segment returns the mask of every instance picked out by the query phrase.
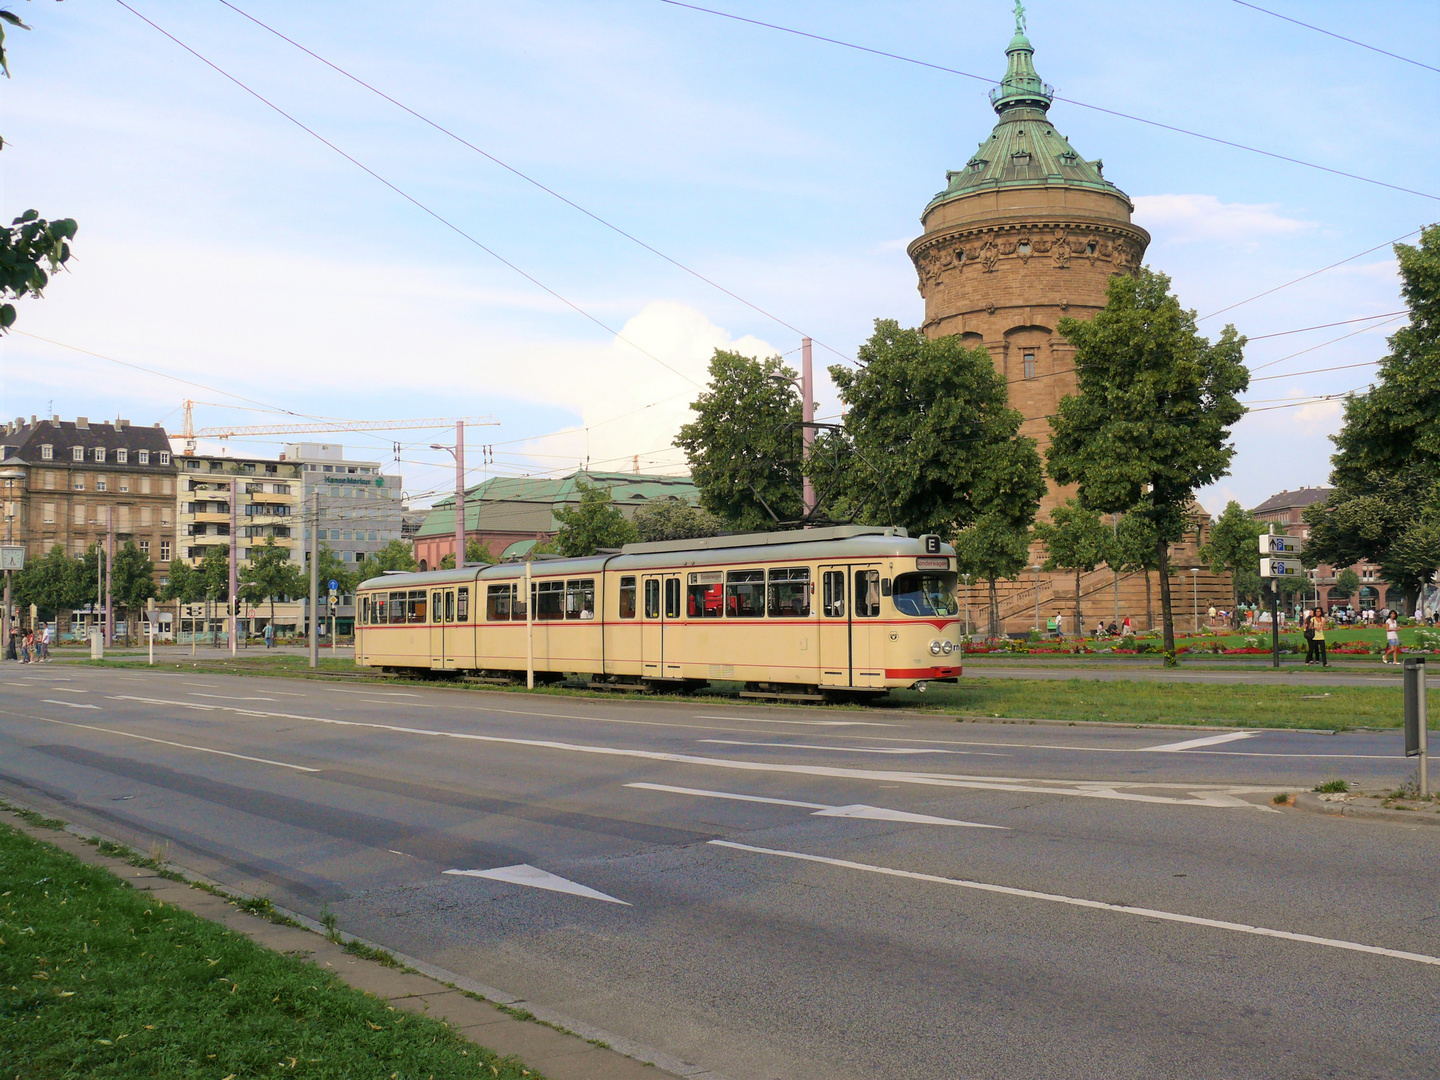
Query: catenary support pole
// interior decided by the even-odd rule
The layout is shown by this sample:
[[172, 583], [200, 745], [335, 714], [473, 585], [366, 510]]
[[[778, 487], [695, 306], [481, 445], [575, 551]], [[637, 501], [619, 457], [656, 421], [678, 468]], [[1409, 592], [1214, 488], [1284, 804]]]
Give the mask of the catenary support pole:
[[318, 568], [320, 505], [320, 494], [318, 489], [313, 493], [312, 504], [312, 513], [309, 532], [310, 546], [309, 551], [310, 565], [308, 611], [308, 666], [313, 669], [318, 667], [318, 587], [319, 575]]
[[464, 421], [458, 421], [456, 425], [456, 442], [454, 454], [456, 470], [456, 491], [455, 502], [456, 506], [455, 569], [463, 569], [465, 565], [465, 544], [466, 522], [464, 449]]
[[534, 608], [531, 583], [532, 565], [528, 556], [525, 563], [524, 590], [524, 598], [526, 614], [527, 688], [534, 689], [534, 653], [533, 630]]
[[229, 629], [229, 648], [232, 658], [237, 654], [238, 606], [238, 505], [240, 486], [238, 478], [232, 478], [230, 497], [230, 536], [228, 570], [228, 594], [227, 609]]
[[115, 509], [113, 505], [107, 508], [107, 526], [105, 572], [105, 609], [104, 640], [107, 648], [113, 647], [114, 639], [113, 570], [115, 533], [114, 532], [114, 517]]
[[[815, 435], [814, 422], [814, 393], [812, 347], [812, 339], [805, 336], [802, 340], [802, 374], [801, 381], [802, 403], [802, 468], [808, 461]], [[816, 509], [815, 491], [808, 472], [803, 478], [803, 513], [807, 521]]]

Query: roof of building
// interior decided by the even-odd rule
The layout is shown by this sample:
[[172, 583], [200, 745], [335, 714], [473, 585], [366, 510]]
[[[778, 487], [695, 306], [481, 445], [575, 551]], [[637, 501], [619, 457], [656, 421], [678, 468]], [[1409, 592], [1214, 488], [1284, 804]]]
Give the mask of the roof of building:
[[1303, 508], [1326, 499], [1334, 489], [1326, 487], [1303, 487], [1294, 491], [1286, 490], [1272, 496], [1251, 510], [1251, 514], [1269, 513], [1289, 509]]
[[[559, 529], [553, 510], [580, 502], [580, 483], [610, 489], [612, 503], [623, 510], [659, 498], [673, 498], [696, 506], [700, 498], [691, 478], [683, 477], [581, 470], [564, 477], [496, 477], [466, 490], [466, 532], [480, 531], [549, 534]], [[455, 529], [454, 496], [441, 499], [431, 508], [415, 538], [453, 534]]]
[[1000, 120], [963, 169], [947, 171], [948, 186], [928, 203], [925, 214], [938, 204], [978, 192], [1000, 188], [1051, 186], [1082, 187], [1114, 194], [1128, 201], [1128, 197], [1102, 175], [1103, 162], [1084, 160], [1047, 118], [1054, 89], [1040, 79], [1033, 65], [1033, 48], [1020, 24], [1007, 48], [1007, 70], [1001, 82], [989, 95]]
[[[42, 464], [52, 467], [82, 465], [73, 459], [72, 448], [81, 447], [86, 451], [84, 465], [95, 468], [95, 448], [106, 449], [104, 468], [111, 471], [174, 472], [174, 463], [160, 465], [160, 452], [170, 453], [170, 443], [164, 428], [158, 425], [137, 427], [120, 418], [114, 422], [92, 423], [82, 417], [73, 421], [62, 421], [58, 418], [38, 419], [32, 416], [27, 424], [21, 417], [0, 429], [0, 459], [16, 460], [25, 464]], [[149, 462], [142, 465], [134, 456], [124, 463], [117, 462], [114, 452], [120, 449], [131, 451], [146, 450], [153, 452]], [[51, 446], [51, 458], [42, 457], [42, 446]]]

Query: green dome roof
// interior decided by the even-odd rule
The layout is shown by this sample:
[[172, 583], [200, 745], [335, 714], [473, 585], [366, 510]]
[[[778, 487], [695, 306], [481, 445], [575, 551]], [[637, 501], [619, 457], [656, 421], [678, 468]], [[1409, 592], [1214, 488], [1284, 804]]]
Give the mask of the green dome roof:
[[1054, 88], [1042, 81], [1033, 66], [1033, 47], [1019, 24], [1006, 50], [1008, 60], [1006, 74], [989, 98], [1000, 119], [987, 140], [982, 143], [963, 169], [947, 171], [948, 187], [934, 197], [924, 210], [927, 214], [935, 205], [977, 192], [1001, 187], [1076, 186], [1127, 196], [1103, 177], [1101, 160], [1088, 161], [1080, 156], [1047, 118]]

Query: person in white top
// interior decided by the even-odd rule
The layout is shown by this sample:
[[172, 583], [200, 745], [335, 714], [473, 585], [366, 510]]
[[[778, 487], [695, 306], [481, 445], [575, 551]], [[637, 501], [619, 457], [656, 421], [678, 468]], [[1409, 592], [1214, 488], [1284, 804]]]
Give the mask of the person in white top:
[[[1401, 646], [1398, 632], [1399, 626], [1395, 613], [1391, 610], [1385, 623], [1386, 635], [1386, 647], [1382, 656], [1382, 663], [1389, 664], [1399, 664], [1401, 660]], [[1393, 660], [1389, 658], [1393, 655]]]
[[39, 647], [40, 659], [47, 662], [51, 659], [49, 653], [49, 646], [51, 639], [51, 632], [49, 624], [45, 623], [42, 628], [39, 641]]

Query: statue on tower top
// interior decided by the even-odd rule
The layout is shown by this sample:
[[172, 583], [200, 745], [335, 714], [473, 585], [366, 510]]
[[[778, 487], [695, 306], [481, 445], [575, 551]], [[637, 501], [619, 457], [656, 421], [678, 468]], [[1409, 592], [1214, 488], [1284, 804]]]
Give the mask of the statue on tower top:
[[1016, 0], [1014, 9], [1014, 13], [1016, 20], [1016, 33], [1024, 33], [1026, 30], [1026, 18], [1024, 6], [1021, 0]]

